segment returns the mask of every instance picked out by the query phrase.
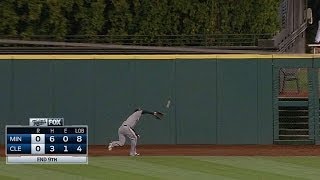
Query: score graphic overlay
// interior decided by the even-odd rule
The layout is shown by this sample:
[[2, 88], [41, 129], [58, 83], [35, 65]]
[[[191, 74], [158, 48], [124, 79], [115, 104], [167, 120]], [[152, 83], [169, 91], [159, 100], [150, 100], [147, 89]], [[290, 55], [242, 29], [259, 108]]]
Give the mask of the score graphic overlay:
[[29, 126], [11, 125], [6, 125], [6, 154], [7, 164], [88, 164], [88, 125], [76, 125], [64, 126], [64, 118], [29, 118]]

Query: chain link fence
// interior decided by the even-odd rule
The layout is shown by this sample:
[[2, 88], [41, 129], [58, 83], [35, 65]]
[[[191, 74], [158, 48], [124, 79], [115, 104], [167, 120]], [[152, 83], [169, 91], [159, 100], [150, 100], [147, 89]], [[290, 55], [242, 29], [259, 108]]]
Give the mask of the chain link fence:
[[302, 98], [307, 98], [308, 96], [308, 72], [307, 68], [280, 68], [279, 73], [279, 98], [283, 97]]

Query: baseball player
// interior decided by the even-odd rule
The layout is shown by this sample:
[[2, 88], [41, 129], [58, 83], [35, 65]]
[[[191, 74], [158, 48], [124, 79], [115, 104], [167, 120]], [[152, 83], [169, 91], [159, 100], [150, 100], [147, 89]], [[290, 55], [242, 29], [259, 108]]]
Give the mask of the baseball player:
[[136, 151], [137, 140], [140, 136], [135, 132], [134, 128], [135, 126], [138, 122], [143, 114], [148, 114], [152, 115], [156, 118], [161, 120], [161, 117], [164, 115], [160, 112], [156, 112], [158, 111], [151, 112], [146, 110], [139, 109], [136, 109], [133, 114], [130, 115], [122, 124], [119, 128], [118, 130], [119, 140], [117, 141], [113, 141], [109, 144], [108, 148], [110, 152], [111, 151], [113, 147], [119, 146], [123, 146], [125, 144], [126, 138], [126, 137], [130, 139], [131, 141], [130, 157], [131, 156], [139, 156], [139, 155]]
[[320, 43], [320, 2], [319, 0], [315, 0], [313, 6], [313, 11], [315, 18], [316, 19], [318, 23], [318, 27], [315, 39], [315, 43]]

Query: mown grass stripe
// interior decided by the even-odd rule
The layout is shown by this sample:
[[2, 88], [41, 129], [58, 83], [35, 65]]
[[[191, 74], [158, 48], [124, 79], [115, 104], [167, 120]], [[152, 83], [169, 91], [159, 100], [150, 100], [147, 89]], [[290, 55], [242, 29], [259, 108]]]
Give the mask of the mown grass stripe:
[[[1, 175], [0, 173], [0, 179], [3, 180], [18, 180], [19, 178], [14, 177], [10, 175]], [[1, 169], [0, 172], [1, 174]]]
[[41, 168], [47, 170], [63, 173], [75, 175], [83, 177], [85, 177], [88, 179], [138, 179], [136, 180], [145, 179], [158, 179], [148, 175], [147, 173], [143, 174], [139, 174], [132, 172], [128, 172], [122, 171], [120, 168], [119, 170], [115, 169], [107, 168], [96, 166], [90, 164], [88, 165], [63, 165], [59, 166], [53, 165], [44, 165], [39, 168]]
[[[239, 167], [247, 169], [252, 170], [260, 171], [266, 173], [273, 174], [290, 177], [292, 180], [292, 178], [303, 179], [319, 179], [320, 175], [320, 173], [317, 168], [313, 168], [300, 165], [274, 161], [274, 160], [279, 158], [257, 157], [223, 157], [225, 158], [220, 157], [212, 158], [198, 157], [193, 158], [196, 159], [217, 164], [226, 165], [235, 167]], [[290, 160], [294, 157], [289, 157]]]
[[300, 156], [298, 157], [276, 157], [278, 158], [271, 157], [270, 159], [277, 162], [283, 163], [287, 163], [294, 164], [306, 167], [320, 169], [320, 157], [318, 156]]
[[[5, 159], [0, 162], [0, 175], [4, 176], [8, 176], [17, 179], [31, 180], [35, 180], [40, 179], [38, 180], [65, 179], [71, 180], [75, 179], [79, 179], [82, 177], [80, 176], [76, 176], [69, 174], [56, 172], [42, 169], [38, 168], [44, 165], [16, 165], [18, 164], [6, 165]], [[85, 177], [81, 179], [85, 180]], [[59, 166], [61, 165], [57, 165], [55, 166]]]
[[94, 157], [90, 158], [89, 165], [6, 165], [4, 158], [0, 163], [0, 179], [16, 179], [37, 180], [66, 179], [71, 180], [76, 179], [80, 179], [84, 180], [89, 179], [127, 179], [140, 180], [149, 179], [153, 180], [162, 179], [186, 180], [227, 179], [227, 180], [234, 179], [279, 179], [283, 180], [290, 179], [319, 179], [320, 175], [320, 157], [237, 157], [228, 157], [211, 156], [207, 157], [199, 156], [194, 156], [184, 157], [180, 156], [176, 157], [171, 156], [167, 157], [163, 156], [142, 156], [140, 157]]
[[[63, 173], [63, 174], [56, 172], [49, 171], [42, 169], [40, 170], [34, 167], [32, 167], [28, 165], [16, 165], [15, 168], [8, 168], [7, 166], [5, 171], [0, 171], [0, 174], [4, 174], [7, 176], [12, 176], [19, 179], [30, 180], [41, 180], [46, 179], [44, 180], [63, 179], [69, 179], [67, 180], [79, 179], [82, 177], [80, 176], [74, 176], [70, 174]], [[81, 178], [84, 180], [85, 180], [85, 178]]]
[[159, 164], [146, 162], [142, 159], [158, 159], [163, 157], [140, 157], [135, 159], [127, 158], [121, 158], [117, 159], [111, 158], [101, 158], [93, 161], [93, 162], [89, 163], [100, 167], [105, 167], [117, 169], [121, 169], [124, 171], [133, 172], [141, 174], [147, 174], [163, 179], [173, 179], [177, 180], [182, 179], [180, 180], [193, 179], [191, 180], [197, 179], [206, 180], [219, 179], [223, 180], [224, 179], [229, 180], [234, 178], [231, 178], [215, 175], [197, 171], [181, 169], [182, 168], [170, 167]]
[[[143, 159], [145, 161], [158, 164], [165, 165], [170, 167], [174, 167], [181, 168], [186, 170], [190, 170], [202, 172], [221, 176], [229, 177], [237, 179], [290, 179], [294, 179], [293, 177], [289, 176], [279, 175], [256, 170], [249, 169], [216, 163], [209, 162], [198, 160], [188, 157], [179, 157], [175, 158]], [[210, 157], [213, 158], [215, 157]]]

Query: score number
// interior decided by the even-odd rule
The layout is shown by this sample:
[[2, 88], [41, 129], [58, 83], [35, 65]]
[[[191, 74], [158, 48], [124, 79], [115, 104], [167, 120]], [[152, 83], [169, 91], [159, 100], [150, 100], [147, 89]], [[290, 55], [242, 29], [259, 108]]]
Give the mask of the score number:
[[[68, 139], [69, 140], [68, 136], [63, 136], [62, 139], [64, 143], [68, 143]], [[83, 142], [82, 141], [82, 136], [77, 136], [76, 141], [79, 143]], [[53, 143], [55, 142], [55, 136], [50, 136], [49, 139], [50, 142]]]
[[31, 134], [31, 153], [34, 154], [44, 154], [45, 150], [45, 135], [43, 134]]
[[[69, 138], [68, 136], [64, 136], [63, 135], [62, 140], [64, 143], [68, 143], [69, 142]], [[76, 138], [76, 142], [79, 143], [83, 142], [82, 136], [77, 136]], [[50, 136], [49, 139], [50, 143], [55, 143], [55, 138], [57, 137], [53, 136]], [[55, 147], [54, 145], [50, 145], [50, 150], [48, 151], [52, 152], [55, 152]], [[67, 145], [63, 145], [64, 149], [63, 148], [63, 152], [67, 152], [66, 153], [70, 151], [68, 151], [68, 147]], [[79, 152], [83, 152], [82, 151], [81, 145], [79, 145], [76, 150]]]

